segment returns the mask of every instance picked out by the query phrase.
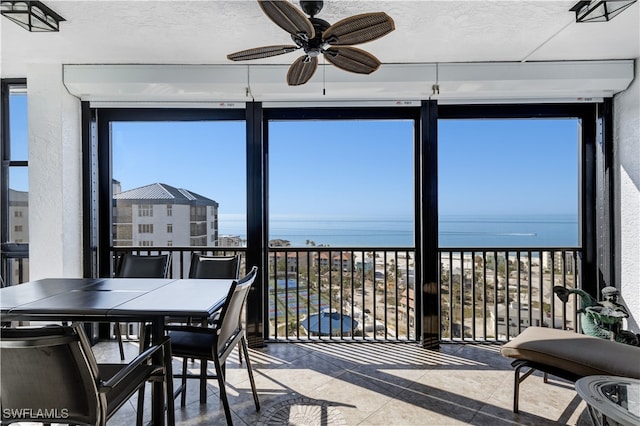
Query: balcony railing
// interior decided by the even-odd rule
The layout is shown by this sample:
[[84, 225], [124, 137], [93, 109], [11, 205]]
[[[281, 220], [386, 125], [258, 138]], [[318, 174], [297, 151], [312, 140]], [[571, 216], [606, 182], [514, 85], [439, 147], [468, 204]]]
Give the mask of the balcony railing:
[[416, 340], [414, 307], [413, 250], [396, 248], [339, 248], [324, 247], [290, 248], [277, 247], [270, 250], [269, 263], [268, 307], [270, 326], [270, 338], [292, 340], [310, 339], [331, 340], [353, 340], [362, 339], [404, 341]]
[[[380, 247], [333, 248], [329, 247], [271, 247], [268, 256], [268, 299], [265, 303], [269, 321], [269, 339], [298, 341], [309, 340], [353, 340], [416, 341], [416, 335], [414, 251], [408, 248]], [[441, 341], [505, 341], [521, 332], [527, 326], [535, 325], [578, 330], [578, 298], [574, 297], [564, 304], [553, 294], [553, 286], [580, 287], [578, 270], [579, 250], [572, 248], [538, 248], [534, 249], [512, 248], [448, 248], [439, 250]], [[213, 255], [245, 254], [246, 247], [113, 247], [113, 260], [122, 252], [145, 254], [169, 253], [172, 260], [169, 274], [171, 278], [187, 278], [192, 252]], [[29, 259], [21, 259], [14, 266], [20, 268]], [[241, 272], [247, 271], [243, 256]]]
[[[270, 338], [290, 340], [378, 340], [409, 341], [416, 340], [414, 251], [406, 248], [333, 248], [329, 247], [295, 248], [272, 248], [269, 257], [269, 301]], [[577, 261], [579, 252], [574, 248], [550, 248], [528, 249], [516, 248], [484, 249], [439, 249], [441, 340], [504, 341], [516, 335], [530, 324], [572, 329], [577, 328], [577, 310], [575, 297], [565, 305], [554, 296], [553, 286], [574, 287], [578, 284]], [[315, 325], [306, 318], [324, 318], [325, 325]]]
[[244, 274], [246, 270], [244, 259], [245, 247], [196, 247], [192, 246], [180, 247], [160, 247], [156, 246], [152, 247], [137, 247], [120, 246], [112, 248], [112, 271], [117, 271], [117, 260], [122, 253], [130, 253], [144, 255], [171, 254], [171, 259], [168, 274], [169, 278], [181, 279], [188, 278], [192, 254], [196, 253], [204, 255], [221, 256], [229, 256], [237, 254], [242, 254], [241, 274]]
[[440, 288], [441, 340], [506, 340], [517, 335], [528, 326], [542, 326], [569, 329], [577, 329], [577, 298], [571, 298], [565, 305], [554, 295], [553, 286], [575, 288], [579, 285], [578, 264], [579, 251], [574, 248], [547, 248], [525, 249], [520, 248], [478, 249], [457, 248], [440, 250]]
[[0, 247], [0, 286], [3, 287], [19, 284], [29, 280], [29, 257], [28, 244], [24, 243], [3, 243]]

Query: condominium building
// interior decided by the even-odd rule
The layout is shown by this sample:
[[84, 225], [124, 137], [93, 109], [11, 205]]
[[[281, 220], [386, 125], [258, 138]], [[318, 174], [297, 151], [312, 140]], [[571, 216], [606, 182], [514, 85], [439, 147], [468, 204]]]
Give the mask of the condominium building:
[[244, 239], [238, 235], [223, 235], [219, 236], [217, 245], [221, 247], [246, 247], [246, 239]]
[[28, 212], [28, 192], [24, 191], [18, 191], [13, 189], [9, 189], [9, 221], [10, 225], [9, 234], [9, 242], [14, 243], [28, 243], [29, 239]]
[[9, 188], [8, 193], [8, 240], [2, 241], [1, 252], [5, 255], [10, 254], [12, 260], [4, 265], [0, 265], [0, 285], [10, 285], [23, 282], [29, 280], [29, 263], [28, 254], [29, 232], [29, 193], [26, 191], [20, 191]]
[[218, 246], [218, 208], [219, 204], [215, 201], [185, 189], [178, 188], [162, 183], [156, 183], [125, 191], [120, 191], [120, 183], [114, 180], [113, 187], [113, 245], [118, 246], [138, 246], [142, 247], [163, 246]]
[[576, 260], [571, 251], [566, 251], [558, 250], [556, 251], [546, 252], [542, 254], [542, 266], [544, 270], [549, 271], [553, 270], [557, 272], [563, 272], [574, 274], [576, 271]]

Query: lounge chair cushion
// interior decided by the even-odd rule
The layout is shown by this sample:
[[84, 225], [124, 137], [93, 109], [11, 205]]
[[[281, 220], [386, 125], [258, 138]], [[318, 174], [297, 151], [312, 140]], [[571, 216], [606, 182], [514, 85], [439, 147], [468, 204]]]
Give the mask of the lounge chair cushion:
[[532, 362], [541, 365], [547, 365], [554, 368], [564, 370], [574, 375], [582, 377], [592, 375], [608, 375], [621, 376], [640, 379], [640, 347], [638, 347], [563, 330], [540, 327], [529, 327], [512, 340], [501, 347], [501, 352], [503, 356]]

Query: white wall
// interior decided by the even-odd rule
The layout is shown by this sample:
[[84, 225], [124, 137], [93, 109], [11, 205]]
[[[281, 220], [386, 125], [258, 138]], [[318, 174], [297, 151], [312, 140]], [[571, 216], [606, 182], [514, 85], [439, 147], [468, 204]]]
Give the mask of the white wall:
[[615, 196], [615, 204], [618, 209], [616, 218], [617, 258], [618, 263], [616, 272], [617, 280], [616, 286], [620, 289], [622, 300], [627, 306], [631, 314], [628, 323], [628, 328], [637, 333], [640, 331], [640, 173], [640, 60], [635, 60], [635, 79], [630, 87], [624, 92], [614, 97], [614, 142], [617, 190]]
[[[153, 204], [153, 216], [142, 217], [138, 215], [139, 204], [133, 204], [132, 209], [132, 224], [133, 246], [139, 246], [139, 242], [145, 240], [151, 240], [157, 246], [166, 246], [168, 241], [172, 241], [172, 246], [190, 246], [190, 206], [181, 204], [172, 204], [172, 215], [167, 217], [167, 204]], [[138, 232], [138, 224], [154, 224], [154, 229], [152, 234]], [[173, 224], [172, 234], [167, 232], [167, 224]]]
[[31, 64], [28, 73], [28, 134], [29, 156], [29, 217], [30, 235], [29, 248], [30, 280], [48, 277], [82, 277], [82, 162], [80, 101], [68, 93], [63, 85], [62, 66], [58, 64]]

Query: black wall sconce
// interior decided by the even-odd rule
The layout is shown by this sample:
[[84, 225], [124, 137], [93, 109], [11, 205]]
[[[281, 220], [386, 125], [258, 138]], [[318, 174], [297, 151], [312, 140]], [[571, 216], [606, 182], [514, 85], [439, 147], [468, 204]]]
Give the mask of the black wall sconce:
[[577, 2], [570, 10], [576, 12], [576, 22], [605, 22], [610, 20], [638, 1], [636, 0], [587, 0]]
[[59, 31], [59, 23], [66, 20], [39, 1], [14, 1], [2, 0], [0, 3], [0, 14], [31, 32], [55, 32]]

